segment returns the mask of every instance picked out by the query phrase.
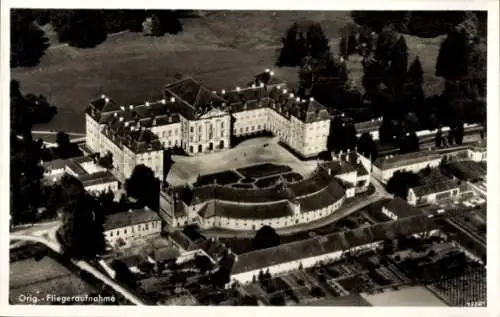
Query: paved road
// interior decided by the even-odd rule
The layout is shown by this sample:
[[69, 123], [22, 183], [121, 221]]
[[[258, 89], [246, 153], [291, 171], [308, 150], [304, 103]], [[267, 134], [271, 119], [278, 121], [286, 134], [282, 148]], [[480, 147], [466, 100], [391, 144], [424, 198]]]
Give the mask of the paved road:
[[[375, 193], [359, 201], [349, 202], [331, 215], [316, 221], [295, 226], [280, 229], [276, 229], [276, 232], [281, 235], [289, 235], [304, 231], [310, 231], [330, 224], [350, 215], [351, 214], [379, 200], [392, 197], [391, 195], [386, 192], [384, 187], [376, 180], [372, 177], [371, 182], [375, 187]], [[255, 231], [235, 231], [224, 229], [212, 229], [203, 231], [202, 234], [209, 237], [230, 238], [253, 238], [255, 235]]]
[[[27, 229], [14, 232], [10, 234], [10, 240], [18, 240], [36, 242], [40, 243], [48, 247], [58, 253], [62, 253], [62, 248], [55, 236], [58, 228], [62, 224], [55, 222], [41, 226], [36, 226]], [[145, 305], [141, 300], [124, 288], [85, 261], [79, 260], [80, 261], [72, 260], [72, 263], [82, 270], [91, 274], [113, 289], [135, 305]]]

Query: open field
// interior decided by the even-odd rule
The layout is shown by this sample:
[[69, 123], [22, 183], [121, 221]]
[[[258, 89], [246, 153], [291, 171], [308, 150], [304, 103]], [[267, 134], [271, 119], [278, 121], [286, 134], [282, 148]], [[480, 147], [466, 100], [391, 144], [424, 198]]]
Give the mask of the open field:
[[419, 286], [417, 287], [404, 288], [396, 291], [391, 291], [370, 295], [362, 295], [365, 300], [369, 302], [373, 306], [428, 306], [432, 307], [443, 306], [447, 306], [446, 304], [424, 287]]
[[[280, 45], [280, 39], [293, 21], [310, 20], [321, 22], [333, 52], [337, 52], [340, 28], [350, 21], [349, 12], [341, 11], [319, 12], [297, 12], [228, 11], [212, 13], [202, 18], [183, 20], [184, 32], [174, 36], [169, 35], [160, 38], [146, 37], [139, 33], [126, 32], [109, 38], [106, 42], [93, 49], [77, 49], [65, 45], [55, 44], [49, 48], [37, 67], [11, 70], [12, 78], [20, 80], [22, 91], [45, 95], [49, 101], [58, 107], [58, 113], [50, 123], [36, 128], [79, 132], [84, 132], [84, 110], [89, 101], [103, 92], [119, 103], [136, 104], [159, 97], [161, 88], [167, 83], [173, 81], [176, 75], [193, 76], [202, 83], [214, 89], [246, 84], [252, 76], [273, 65]], [[434, 76], [435, 61], [441, 39], [422, 39], [405, 35], [408, 44], [410, 62], [416, 55], [420, 56], [424, 71], [425, 90], [427, 94], [433, 94], [442, 90], [442, 81]], [[275, 69], [277, 76], [293, 85], [297, 80], [297, 71], [293, 68]], [[354, 78], [359, 81], [361, 68], [352, 66]]]

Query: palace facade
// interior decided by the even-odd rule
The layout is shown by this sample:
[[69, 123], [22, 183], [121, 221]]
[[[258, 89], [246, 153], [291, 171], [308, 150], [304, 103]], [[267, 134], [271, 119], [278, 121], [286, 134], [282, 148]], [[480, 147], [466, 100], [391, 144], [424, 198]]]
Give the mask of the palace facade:
[[277, 79], [272, 71], [267, 71], [256, 76], [254, 81], [247, 87], [237, 87], [231, 90], [211, 91], [192, 78], [183, 79], [168, 85], [163, 90], [163, 99], [138, 105], [118, 105], [105, 95], [91, 102], [86, 112], [86, 145], [92, 151], [104, 155], [109, 152], [113, 155], [115, 171], [125, 178], [129, 176], [136, 165], [143, 164], [151, 168], [159, 178], [163, 178], [163, 150], [178, 147], [190, 155], [196, 155], [229, 149], [231, 145], [231, 135], [240, 136], [253, 134], [263, 131], [269, 131], [303, 157], [312, 157], [327, 149], [327, 140], [330, 128], [330, 116], [326, 108], [313, 99], [302, 99], [296, 96], [287, 88], [286, 84]]

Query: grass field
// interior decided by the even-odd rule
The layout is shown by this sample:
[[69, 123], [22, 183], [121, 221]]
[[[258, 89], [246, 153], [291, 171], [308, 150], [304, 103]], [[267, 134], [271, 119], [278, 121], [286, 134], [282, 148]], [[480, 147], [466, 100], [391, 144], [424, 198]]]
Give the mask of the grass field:
[[9, 297], [14, 304], [29, 304], [22, 301], [21, 295], [27, 296], [30, 295], [36, 295], [41, 299], [45, 299], [45, 301], [41, 301], [37, 304], [52, 304], [46, 301], [46, 295], [68, 296], [88, 294], [97, 291], [94, 287], [87, 283], [56, 261], [46, 255], [41, 260], [37, 261], [31, 258], [11, 263], [9, 269], [10, 280], [9, 289]]
[[[192, 76], [213, 89], [246, 84], [252, 76], [273, 65], [280, 45], [280, 39], [291, 24], [299, 20], [313, 20], [321, 23], [328, 38], [333, 52], [337, 52], [339, 31], [350, 19], [349, 12], [341, 11], [319, 12], [297, 12], [227, 11], [214, 13], [201, 18], [183, 20], [184, 31], [178, 35], [155, 38], [127, 32], [109, 37], [106, 42], [94, 49], [78, 49], [55, 43], [53, 32], [48, 32], [52, 45], [37, 67], [11, 70], [12, 78], [20, 80], [22, 91], [45, 95], [60, 111], [50, 123], [35, 128], [79, 132], [84, 132], [84, 110], [91, 99], [104, 92], [117, 102], [125, 104], [136, 104], [159, 97], [161, 88], [178, 74]], [[440, 39], [423, 39], [407, 36], [410, 60], [419, 54], [424, 68], [425, 91], [430, 94], [442, 90], [442, 83], [433, 75]], [[297, 71], [293, 68], [275, 69], [276, 76], [293, 84], [297, 81]], [[360, 67], [355, 67], [353, 78], [360, 78]]]

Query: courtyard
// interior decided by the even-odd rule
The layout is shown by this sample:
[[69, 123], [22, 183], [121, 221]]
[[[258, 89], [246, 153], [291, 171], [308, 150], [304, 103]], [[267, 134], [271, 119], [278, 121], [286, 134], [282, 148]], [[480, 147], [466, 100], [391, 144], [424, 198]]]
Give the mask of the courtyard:
[[317, 166], [317, 161], [301, 161], [281, 146], [275, 138], [264, 137], [247, 140], [226, 151], [190, 157], [180, 156], [173, 156], [174, 164], [167, 177], [167, 182], [175, 187], [194, 182], [198, 185], [206, 185], [216, 183], [220, 185], [226, 185], [238, 188], [263, 188], [271, 186], [281, 177], [290, 182], [299, 181], [308, 177]]

